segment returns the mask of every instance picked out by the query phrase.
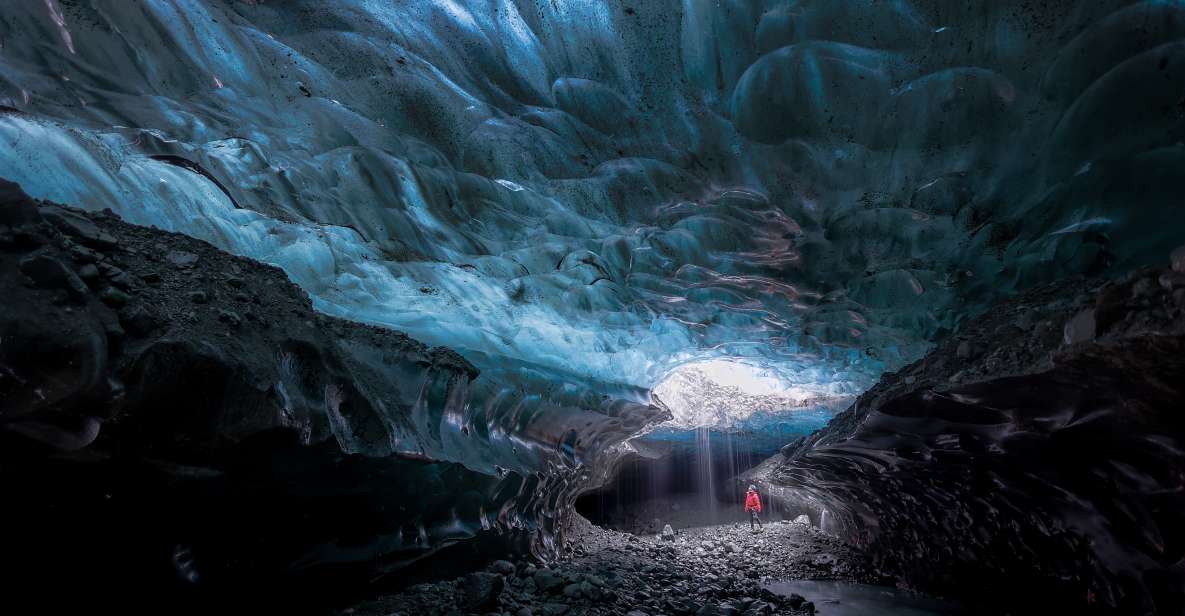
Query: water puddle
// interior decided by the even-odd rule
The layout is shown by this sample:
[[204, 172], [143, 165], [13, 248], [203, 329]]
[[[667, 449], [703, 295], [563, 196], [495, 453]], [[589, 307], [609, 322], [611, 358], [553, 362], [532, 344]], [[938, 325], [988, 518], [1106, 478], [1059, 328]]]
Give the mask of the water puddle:
[[888, 587], [829, 581], [789, 581], [766, 584], [766, 589], [785, 597], [794, 592], [814, 603], [818, 614], [822, 616], [865, 616], [873, 614], [880, 616], [941, 616], [973, 613], [968, 608], [952, 602], [922, 596]]

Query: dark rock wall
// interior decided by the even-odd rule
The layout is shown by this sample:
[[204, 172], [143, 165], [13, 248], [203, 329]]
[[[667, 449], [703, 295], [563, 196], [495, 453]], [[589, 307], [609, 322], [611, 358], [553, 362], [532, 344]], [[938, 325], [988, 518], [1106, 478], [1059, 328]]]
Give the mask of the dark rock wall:
[[[613, 445], [663, 414], [661, 408], [615, 403], [592, 409], [570, 406], [561, 395], [534, 398], [484, 378], [453, 351], [425, 346], [396, 331], [349, 322], [314, 312], [306, 295], [274, 267], [227, 254], [191, 237], [126, 224], [110, 214], [91, 214], [29, 199], [14, 184], [0, 184], [0, 488], [4, 495], [5, 563], [21, 568], [20, 584], [63, 580], [118, 605], [137, 605], [189, 596], [214, 601], [243, 593], [261, 600], [283, 589], [284, 602], [327, 601], [372, 582], [398, 583], [461, 569], [494, 552], [551, 553], [558, 519]], [[89, 599], [67, 593], [44, 597], [48, 605]]]
[[787, 501], [830, 516], [829, 526], [870, 551], [886, 571], [899, 573], [908, 583], [930, 591], [969, 596], [1013, 610], [1109, 608], [1125, 613], [1177, 614], [1185, 608], [1185, 415], [1185, 267], [1146, 267], [1113, 282], [1071, 281], [1045, 286], [997, 305], [920, 361], [889, 375], [821, 431], [792, 443], [754, 472]]

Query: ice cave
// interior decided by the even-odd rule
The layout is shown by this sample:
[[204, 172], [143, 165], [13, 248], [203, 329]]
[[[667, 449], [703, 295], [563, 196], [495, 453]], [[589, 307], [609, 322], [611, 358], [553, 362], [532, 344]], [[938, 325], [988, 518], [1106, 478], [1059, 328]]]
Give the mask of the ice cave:
[[1185, 614], [1185, 0], [0, 0], [0, 570], [0, 612], [11, 614], [613, 615]]

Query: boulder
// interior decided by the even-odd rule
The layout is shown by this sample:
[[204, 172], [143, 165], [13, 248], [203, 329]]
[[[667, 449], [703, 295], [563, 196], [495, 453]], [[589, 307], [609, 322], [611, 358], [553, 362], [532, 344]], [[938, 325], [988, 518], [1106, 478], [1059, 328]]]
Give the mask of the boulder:
[[1082, 311], [1077, 314], [1067, 322], [1064, 328], [1063, 340], [1066, 345], [1076, 344], [1093, 340], [1096, 334], [1096, 327], [1095, 310], [1091, 308]]
[[469, 610], [475, 612], [484, 612], [493, 609], [496, 605], [504, 587], [504, 581], [501, 576], [486, 572], [478, 572], [470, 574], [464, 578], [463, 586], [464, 606]]
[[540, 568], [534, 572], [533, 579], [536, 586], [540, 591], [547, 592], [558, 587], [563, 584], [563, 578], [553, 570], [548, 568]]

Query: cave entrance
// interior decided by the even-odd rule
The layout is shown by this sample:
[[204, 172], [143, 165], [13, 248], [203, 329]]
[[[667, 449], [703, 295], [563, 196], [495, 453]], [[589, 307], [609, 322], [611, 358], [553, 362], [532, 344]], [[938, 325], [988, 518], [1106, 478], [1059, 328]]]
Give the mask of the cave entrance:
[[[780, 450], [787, 442], [821, 428], [836, 410], [836, 397], [788, 380], [769, 368], [740, 360], [716, 359], [686, 364], [670, 372], [652, 391], [654, 397], [670, 408], [673, 418], [653, 431], [630, 441], [633, 451], [619, 465], [610, 481], [603, 488], [583, 495], [576, 503], [577, 512], [598, 525], [637, 534], [656, 533], [667, 523], [677, 529], [748, 521], [742, 505], [748, 472]], [[782, 518], [778, 500], [763, 494], [767, 521]]]
[[741, 504], [744, 490], [742, 475], [777, 451], [777, 447], [758, 448], [759, 440], [750, 434], [702, 428], [694, 430], [664, 429], [631, 442], [639, 452], [621, 464], [612, 480], [602, 489], [583, 495], [576, 503], [577, 511], [594, 523], [605, 527], [637, 534], [657, 533], [666, 524], [681, 528], [715, 525], [746, 520]]

